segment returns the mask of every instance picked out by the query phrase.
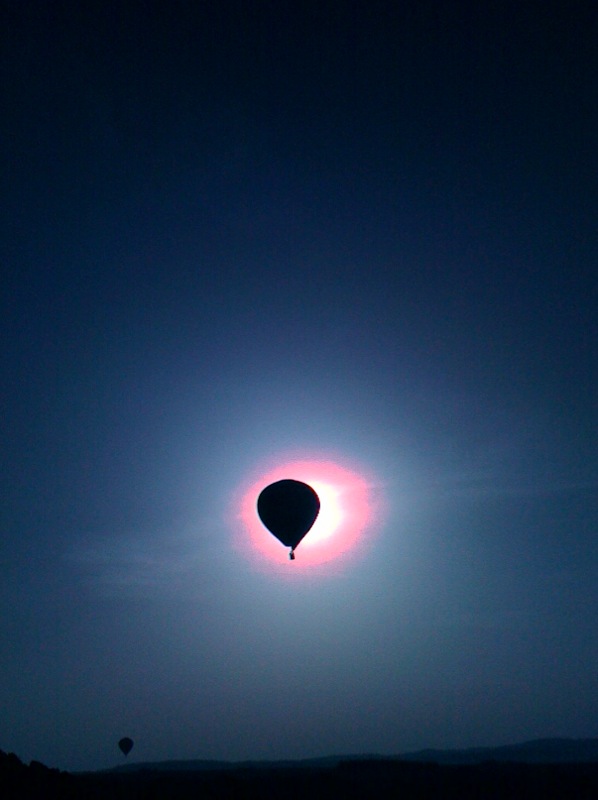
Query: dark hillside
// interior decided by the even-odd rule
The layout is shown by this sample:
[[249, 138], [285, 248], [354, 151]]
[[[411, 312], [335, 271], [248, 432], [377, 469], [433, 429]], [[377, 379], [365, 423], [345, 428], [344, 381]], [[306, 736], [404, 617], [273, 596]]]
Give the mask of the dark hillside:
[[135, 772], [115, 772], [70, 774], [46, 767], [37, 761], [26, 766], [13, 754], [0, 753], [0, 796], [5, 800], [30, 800], [59, 798], [66, 800], [81, 798], [88, 800], [188, 800], [200, 798], [228, 799], [232, 798], [293, 799], [308, 798], [312, 800], [343, 797], [349, 800], [373, 797], [384, 798], [463, 800], [482, 798], [489, 800], [529, 798], [548, 800], [596, 800], [598, 796], [598, 764], [533, 764], [492, 762], [473, 765], [445, 765], [388, 759], [345, 760], [334, 766], [310, 767], [231, 767], [227, 769], [166, 771], [146, 769]]

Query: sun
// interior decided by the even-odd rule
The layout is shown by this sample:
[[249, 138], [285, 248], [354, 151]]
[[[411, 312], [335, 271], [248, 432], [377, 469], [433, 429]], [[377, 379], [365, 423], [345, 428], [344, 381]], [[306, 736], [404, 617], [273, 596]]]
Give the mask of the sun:
[[269, 562], [288, 563], [288, 550], [264, 526], [258, 516], [256, 505], [259, 494], [267, 485], [283, 479], [294, 479], [312, 486], [320, 498], [320, 511], [314, 525], [298, 546], [295, 561], [289, 564], [289, 569], [298, 570], [331, 561], [355, 549], [373, 516], [370, 483], [358, 473], [331, 460], [302, 460], [286, 461], [262, 474], [250, 483], [242, 492], [237, 515], [241, 523], [240, 527], [241, 543], [243, 547], [247, 546], [251, 556], [265, 564]]

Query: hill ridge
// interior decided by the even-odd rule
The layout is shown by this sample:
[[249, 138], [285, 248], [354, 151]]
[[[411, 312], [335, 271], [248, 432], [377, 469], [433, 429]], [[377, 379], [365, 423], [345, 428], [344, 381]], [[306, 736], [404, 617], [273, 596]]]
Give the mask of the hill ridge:
[[393, 754], [382, 754], [378, 753], [335, 755], [296, 759], [244, 760], [240, 761], [207, 759], [171, 760], [155, 762], [137, 762], [116, 766], [103, 772], [124, 772], [144, 770], [153, 771], [199, 771], [245, 769], [273, 769], [332, 767], [346, 761], [418, 761], [445, 764], [473, 764], [493, 761], [521, 763], [575, 763], [598, 762], [598, 738], [574, 738], [556, 737], [535, 739], [507, 745], [444, 749], [430, 748]]

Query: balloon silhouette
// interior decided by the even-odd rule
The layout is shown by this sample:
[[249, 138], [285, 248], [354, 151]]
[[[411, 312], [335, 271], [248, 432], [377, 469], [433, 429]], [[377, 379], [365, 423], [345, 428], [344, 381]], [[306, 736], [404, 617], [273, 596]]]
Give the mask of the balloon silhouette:
[[290, 479], [284, 479], [271, 484], [262, 490], [258, 498], [257, 505], [258, 513], [263, 524], [284, 546], [292, 548], [288, 557], [293, 561], [295, 557], [294, 551], [304, 537], [312, 527], [318, 515], [320, 508], [320, 502], [318, 496], [312, 487], [302, 482]]
[[128, 737], [124, 737], [118, 742], [118, 746], [126, 757], [133, 747], [133, 740]]

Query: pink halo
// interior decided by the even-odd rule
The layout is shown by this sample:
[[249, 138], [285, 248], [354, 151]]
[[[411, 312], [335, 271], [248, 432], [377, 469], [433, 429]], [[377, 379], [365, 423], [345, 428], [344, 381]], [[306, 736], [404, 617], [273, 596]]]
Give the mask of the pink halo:
[[263, 525], [257, 513], [257, 499], [261, 491], [269, 484], [287, 478], [303, 481], [313, 487], [320, 497], [321, 506], [317, 521], [297, 548], [296, 559], [288, 568], [296, 571], [326, 563], [355, 548], [372, 517], [369, 483], [356, 473], [331, 461], [303, 459], [288, 461], [264, 473], [242, 491], [238, 516], [242, 523], [242, 548], [248, 550], [253, 559], [262, 563], [273, 562], [280, 564], [288, 562], [289, 552]]

